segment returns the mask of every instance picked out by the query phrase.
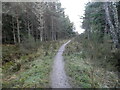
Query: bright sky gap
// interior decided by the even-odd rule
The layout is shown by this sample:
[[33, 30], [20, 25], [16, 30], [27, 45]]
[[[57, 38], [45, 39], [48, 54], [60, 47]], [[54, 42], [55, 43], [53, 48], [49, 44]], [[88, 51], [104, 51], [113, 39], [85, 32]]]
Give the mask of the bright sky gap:
[[65, 14], [68, 15], [71, 21], [72, 22], [73, 22], [76, 29], [75, 31], [79, 33], [79, 34], [84, 32], [84, 29], [81, 28], [82, 24], [82, 21], [84, 20], [80, 19], [83, 15], [84, 16], [85, 5], [88, 1], [89, 3], [89, 0], [68, 0], [70, 1], [66, 0], [60, 0], [61, 3], [63, 8], [65, 8]]

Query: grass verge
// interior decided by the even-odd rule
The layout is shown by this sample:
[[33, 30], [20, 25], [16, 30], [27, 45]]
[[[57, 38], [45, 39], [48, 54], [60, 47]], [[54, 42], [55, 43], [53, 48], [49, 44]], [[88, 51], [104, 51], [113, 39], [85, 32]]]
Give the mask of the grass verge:
[[14, 61], [11, 61], [2, 66], [3, 70], [3, 81], [2, 85], [3, 83], [3, 88], [48, 88], [50, 87], [49, 76], [52, 69], [53, 59], [53, 58], [55, 55], [57, 51], [62, 44], [66, 42], [66, 39], [65, 41], [61, 41], [47, 42], [41, 44], [37, 51], [38, 52], [34, 52], [27, 55], [22, 56], [18, 59], [16, 59], [14, 63]]
[[119, 87], [120, 83], [118, 83], [118, 75], [117, 73], [113, 71], [109, 71], [104, 68], [101, 67], [96, 65], [95, 62], [86, 57], [86, 55], [82, 52], [84, 52], [82, 48], [81, 43], [78, 42], [74, 40], [72, 41], [71, 41], [69, 45], [66, 48], [65, 53], [64, 51], [65, 63], [65, 69], [69, 78], [68, 78], [70, 83], [73, 88], [110, 88]]

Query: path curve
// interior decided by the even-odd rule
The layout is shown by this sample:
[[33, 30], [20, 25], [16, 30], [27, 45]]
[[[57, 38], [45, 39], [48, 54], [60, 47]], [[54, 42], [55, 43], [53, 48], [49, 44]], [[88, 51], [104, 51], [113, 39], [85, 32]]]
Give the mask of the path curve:
[[65, 46], [72, 40], [69, 40], [69, 41], [61, 46], [56, 55], [54, 59], [53, 70], [52, 69], [51, 80], [51, 87], [54, 88], [71, 88], [70, 84], [68, 82], [66, 74], [64, 68], [64, 63], [63, 56], [62, 55], [65, 49]]

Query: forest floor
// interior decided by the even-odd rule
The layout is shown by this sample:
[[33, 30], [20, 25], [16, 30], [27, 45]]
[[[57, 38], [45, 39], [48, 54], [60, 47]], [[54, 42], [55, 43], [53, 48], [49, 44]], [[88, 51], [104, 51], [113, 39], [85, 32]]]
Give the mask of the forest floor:
[[[45, 42], [40, 45], [37, 51], [33, 53], [33, 52], [27, 55], [20, 56], [20, 52], [18, 47], [10, 45], [7, 45], [3, 46], [3, 50], [2, 52], [5, 57], [3, 60], [9, 60], [9, 62], [5, 63], [2, 67], [2, 81], [3, 79], [2, 86], [4, 88], [57, 88], [72, 88], [70, 87], [77, 88], [110, 88], [115, 87], [118, 82], [118, 77], [116, 73], [115, 72], [106, 70], [97, 66], [95, 67], [91, 59], [83, 57], [85, 56], [83, 52], [81, 43], [78, 42], [74, 40], [69, 41], [67, 40], [61, 40], [59, 41]], [[64, 60], [63, 58], [64, 55]]]
[[[9, 62], [5, 63], [2, 67], [2, 87], [5, 88], [49, 88], [51, 87], [50, 82], [50, 72], [52, 72], [52, 65], [54, 60], [53, 58], [57, 52], [60, 46], [69, 40], [62, 40], [58, 41], [54, 41], [42, 43], [39, 47], [37, 51], [38, 52], [31, 53], [27, 55], [19, 56], [19, 58], [15, 58], [15, 61], [13, 60], [16, 55], [16, 53], [14, 53], [19, 51], [19, 48], [15, 46], [7, 45], [4, 46], [2, 51], [6, 58], [4, 60], [9, 59]], [[20, 67], [18, 70], [18, 65], [20, 65]], [[8, 57], [13, 56], [10, 58]]]
[[[68, 77], [69, 85], [70, 83], [71, 87], [76, 88], [111, 88], [120, 87], [120, 83], [117, 81], [119, 80], [118, 73], [114, 71], [107, 70], [106, 68], [102, 68], [101, 66], [96, 65], [96, 62], [95, 62], [89, 58], [85, 57], [85, 52], [84, 54], [83, 48], [81, 44], [82, 43], [75, 40], [72, 40], [66, 47], [64, 54], [63, 53], [65, 64], [65, 68], [66, 74]], [[109, 68], [113, 68], [111, 65]]]
[[64, 69], [64, 63], [63, 56], [62, 55], [65, 49], [65, 47], [70, 41], [69, 39], [69, 41], [62, 45], [58, 51], [54, 59], [53, 70], [51, 73], [51, 84], [52, 88], [69, 88], [72, 86], [69, 85], [65, 70]]

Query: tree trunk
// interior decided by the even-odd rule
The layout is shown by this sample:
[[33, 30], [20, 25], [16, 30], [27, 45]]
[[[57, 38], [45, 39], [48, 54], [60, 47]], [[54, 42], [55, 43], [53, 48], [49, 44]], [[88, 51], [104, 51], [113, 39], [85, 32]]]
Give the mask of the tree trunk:
[[34, 33], [33, 24], [31, 24], [31, 35], [33, 35], [34, 37]]
[[108, 6], [108, 2], [105, 2], [104, 8], [105, 6], [106, 19], [110, 28], [110, 30], [109, 30], [113, 39], [115, 49], [118, 45], [118, 39], [117, 35], [115, 31], [115, 28], [111, 20], [112, 20], [110, 16], [110, 14]]
[[117, 34], [118, 32], [119, 34], [119, 24], [118, 17], [118, 13], [117, 8], [115, 3], [112, 3], [112, 8], [111, 8], [113, 12], [114, 16], [115, 26]]
[[16, 36], [15, 31], [15, 27], [13, 19], [13, 16], [12, 18], [12, 22], [13, 28], [13, 32], [14, 44], [16, 44]]
[[17, 28], [18, 38], [18, 42], [20, 45], [20, 29], [18, 17], [17, 15], [16, 19], [17, 23]]
[[[120, 25], [119, 27], [120, 24], [118, 18], [118, 11], [116, 5], [116, 3], [114, 3], [112, 4], [113, 8], [112, 11], [113, 9], [114, 19], [115, 23], [115, 27], [118, 38], [118, 42], [120, 45], [120, 40], [119, 41], [120, 35]], [[120, 48], [120, 46], [119, 44], [118, 48]]]
[[52, 33], [51, 31], [52, 37], [51, 35], [52, 39], [53, 41], [54, 39], [54, 32], [53, 28], [54, 30], [53, 25], [54, 27], [53, 22], [53, 17], [51, 17], [52, 21]]
[[43, 30], [41, 28], [40, 33], [40, 40], [42, 43], [43, 39]]
[[28, 36], [30, 39], [30, 24], [28, 20]]
[[54, 40], [56, 40], [56, 32], [54, 32]]

